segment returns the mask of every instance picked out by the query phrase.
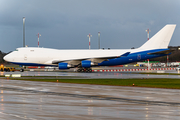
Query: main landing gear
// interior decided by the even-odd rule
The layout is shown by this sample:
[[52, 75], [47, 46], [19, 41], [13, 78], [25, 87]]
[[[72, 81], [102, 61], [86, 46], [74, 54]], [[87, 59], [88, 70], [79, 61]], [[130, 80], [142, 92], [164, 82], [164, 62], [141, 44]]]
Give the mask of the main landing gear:
[[88, 73], [92, 72], [92, 69], [90, 68], [84, 68], [80, 67], [82, 68], [78, 68], [77, 72], [90, 72]]

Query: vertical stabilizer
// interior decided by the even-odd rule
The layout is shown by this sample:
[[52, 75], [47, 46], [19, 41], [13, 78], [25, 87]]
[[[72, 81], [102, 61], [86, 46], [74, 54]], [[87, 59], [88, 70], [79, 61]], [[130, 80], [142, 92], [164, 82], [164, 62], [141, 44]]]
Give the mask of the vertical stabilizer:
[[169, 43], [173, 34], [174, 30], [176, 26], [175, 24], [169, 24], [164, 27], [150, 39], [139, 48], [140, 49], [155, 49], [168, 48]]

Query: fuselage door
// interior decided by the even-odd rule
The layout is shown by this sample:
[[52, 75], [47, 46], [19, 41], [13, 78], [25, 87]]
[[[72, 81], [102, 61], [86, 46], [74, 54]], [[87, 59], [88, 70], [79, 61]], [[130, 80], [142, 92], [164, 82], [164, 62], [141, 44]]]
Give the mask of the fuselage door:
[[24, 60], [27, 60], [27, 54], [24, 55]]

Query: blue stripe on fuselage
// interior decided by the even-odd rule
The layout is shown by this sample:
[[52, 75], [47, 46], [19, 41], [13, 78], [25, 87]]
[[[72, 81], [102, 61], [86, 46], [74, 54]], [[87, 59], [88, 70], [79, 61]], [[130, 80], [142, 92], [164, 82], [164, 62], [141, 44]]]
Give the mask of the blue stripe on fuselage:
[[153, 54], [149, 55], [148, 53], [158, 52], [167, 50], [169, 49], [154, 49], [156, 50], [151, 50], [139, 52], [134, 53], [130, 54], [129, 55], [125, 57], [121, 57], [114, 59], [109, 59], [109, 61], [103, 61], [103, 62], [98, 64], [98, 66], [108, 66], [121, 65], [130, 63], [140, 61], [149, 59], [159, 57], [167, 55], [165, 54], [157, 54], [159, 55]]

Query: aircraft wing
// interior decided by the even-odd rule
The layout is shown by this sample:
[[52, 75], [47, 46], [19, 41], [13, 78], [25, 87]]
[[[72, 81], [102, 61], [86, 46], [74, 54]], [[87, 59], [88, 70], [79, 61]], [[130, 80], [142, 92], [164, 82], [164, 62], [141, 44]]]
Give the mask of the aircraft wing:
[[79, 59], [65, 60], [54, 60], [53, 59], [52, 64], [56, 64], [64, 62], [69, 63], [67, 64], [77, 65], [81, 63], [81, 61], [85, 60], [89, 60], [90, 61], [98, 64], [99, 63], [103, 62], [104, 61], [108, 61], [108, 59], [113, 59], [121, 57], [125, 57], [129, 55], [130, 53], [131, 52], [127, 52], [119, 56], [113, 56], [107, 57], [103, 57], [89, 58]]

